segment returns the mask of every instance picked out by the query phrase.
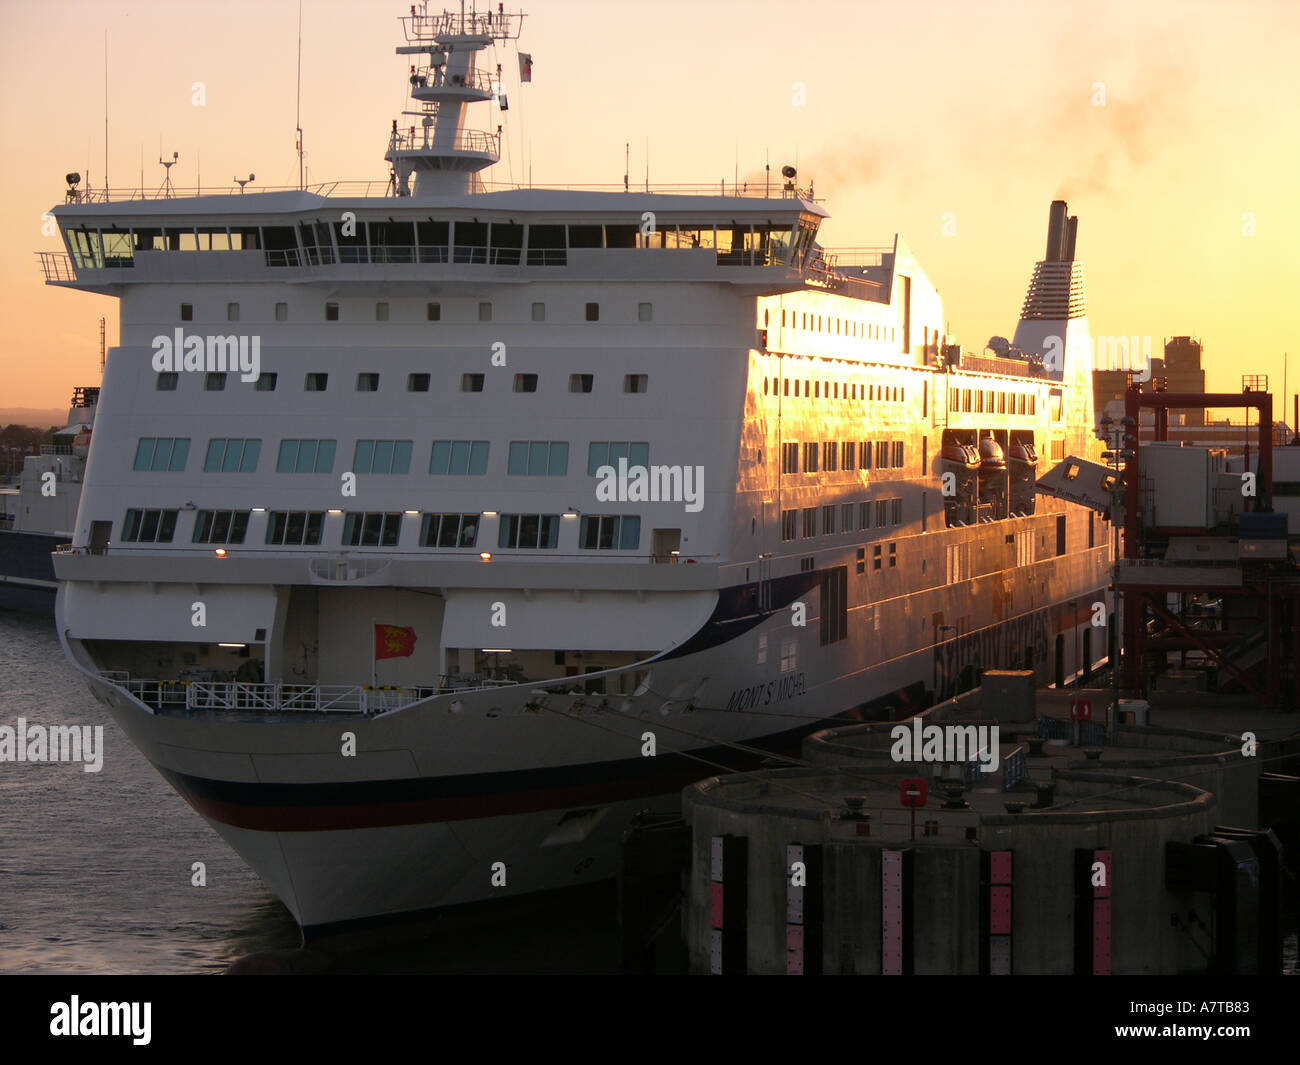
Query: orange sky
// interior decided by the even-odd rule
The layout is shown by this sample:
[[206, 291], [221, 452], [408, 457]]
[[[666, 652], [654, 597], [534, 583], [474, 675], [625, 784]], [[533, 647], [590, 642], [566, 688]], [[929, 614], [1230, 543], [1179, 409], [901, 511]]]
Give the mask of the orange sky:
[[[513, 47], [498, 57], [507, 70], [510, 110], [472, 107], [469, 125], [487, 129], [505, 119], [508, 149], [488, 180], [521, 180], [530, 153], [534, 182], [622, 182], [625, 142], [631, 142], [632, 180], [644, 179], [648, 138], [651, 182], [729, 183], [735, 170], [760, 178], [766, 149], [774, 169], [794, 161], [833, 215], [822, 231], [828, 247], [879, 246], [901, 231], [941, 291], [950, 325], [965, 347], [979, 349], [991, 334], [1012, 335], [1033, 262], [1043, 255], [1048, 202], [1064, 196], [1080, 219], [1078, 257], [1087, 264], [1092, 333], [1152, 336], [1157, 355], [1163, 336], [1189, 333], [1203, 338], [1211, 388], [1238, 391], [1242, 372], [1267, 373], [1274, 393], [1281, 393], [1283, 352], [1290, 350], [1289, 392], [1300, 389], [1300, 63], [1300, 5], [1287, 0], [1225, 3], [810, 0], [800, 4], [767, 0], [538, 0], [529, 7], [520, 47], [534, 56], [534, 81], [520, 88]], [[111, 185], [133, 187], [161, 185], [160, 152], [180, 152], [177, 185], [225, 186], [252, 171], [262, 186], [295, 184], [295, 0], [0, 1], [0, 137], [6, 148], [0, 200], [0, 317], [7, 331], [0, 357], [0, 407], [61, 407], [74, 385], [97, 382], [98, 318], [107, 315], [110, 347], [117, 334], [116, 300], [44, 286], [32, 252], [61, 248], [41, 231], [42, 213], [62, 200], [67, 170], [104, 182], [103, 33], [108, 32]], [[387, 179], [384, 153], [390, 122], [405, 105], [405, 58], [393, 55], [404, 5], [383, 0], [305, 0], [302, 103], [310, 181]], [[204, 82], [206, 106], [192, 106], [193, 82]], [[794, 82], [805, 85], [806, 104], [794, 107]], [[1254, 217], [1255, 236], [1242, 234], [1246, 212]]]

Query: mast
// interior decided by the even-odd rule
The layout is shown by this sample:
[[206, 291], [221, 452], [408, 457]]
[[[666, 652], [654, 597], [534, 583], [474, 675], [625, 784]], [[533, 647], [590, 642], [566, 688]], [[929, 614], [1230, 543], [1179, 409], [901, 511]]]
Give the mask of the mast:
[[490, 101], [498, 91], [491, 74], [476, 68], [477, 54], [498, 41], [518, 39], [524, 14], [507, 14], [499, 3], [495, 12], [466, 11], [463, 0], [459, 14], [445, 11], [440, 15], [428, 14], [428, 0], [421, 0], [402, 21], [406, 44], [396, 47], [396, 54], [424, 57], [422, 63], [414, 62], [409, 70], [410, 94], [418, 109], [401, 112], [404, 118], [418, 121], [393, 122], [386, 159], [394, 168], [396, 196], [462, 195], [470, 191], [473, 175], [500, 160], [500, 134], [462, 128], [468, 104]]

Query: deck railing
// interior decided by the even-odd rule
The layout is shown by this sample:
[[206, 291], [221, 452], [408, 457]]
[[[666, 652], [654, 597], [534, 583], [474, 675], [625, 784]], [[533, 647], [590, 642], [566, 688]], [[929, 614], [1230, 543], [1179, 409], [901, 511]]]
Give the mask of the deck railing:
[[276, 714], [313, 714], [336, 713], [371, 715], [399, 709], [441, 694], [461, 693], [511, 686], [524, 682], [499, 680], [481, 676], [440, 676], [438, 685], [392, 686], [296, 684], [206, 680], [167, 680], [134, 678], [124, 671], [102, 670], [98, 676], [122, 688], [145, 704], [158, 711], [193, 711], [197, 710]]

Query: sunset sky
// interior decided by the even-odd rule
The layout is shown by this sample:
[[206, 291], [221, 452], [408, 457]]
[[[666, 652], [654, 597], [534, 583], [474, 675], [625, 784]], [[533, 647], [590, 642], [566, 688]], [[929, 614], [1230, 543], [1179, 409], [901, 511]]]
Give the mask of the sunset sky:
[[[941, 291], [948, 321], [964, 346], [978, 350], [992, 334], [1012, 335], [1033, 263], [1043, 255], [1049, 201], [1065, 197], [1079, 220], [1078, 258], [1087, 265], [1091, 332], [1153, 337], [1190, 334], [1204, 340], [1209, 388], [1238, 391], [1242, 373], [1265, 373], [1281, 395], [1284, 351], [1291, 352], [1288, 392], [1300, 389], [1300, 6], [1288, 0], [1222, 3], [812, 0], [797, 4], [767, 0], [534, 0], [518, 47], [534, 56], [533, 82], [519, 86], [514, 47], [496, 53], [506, 72], [510, 109], [471, 107], [469, 127], [505, 126], [507, 149], [487, 179], [524, 181], [529, 156], [534, 183], [621, 183], [630, 141], [632, 182], [644, 181], [648, 141], [650, 182], [712, 183], [761, 176], [766, 152], [774, 170], [793, 162], [832, 215], [821, 236], [827, 247], [882, 246], [900, 231]], [[160, 186], [159, 153], [180, 153], [175, 184], [229, 187], [233, 176], [258, 175], [252, 188], [297, 184], [294, 123], [297, 1], [0, 0], [0, 136], [5, 147], [0, 245], [0, 407], [61, 408], [74, 385], [98, 383], [98, 318], [107, 316], [110, 347], [118, 336], [115, 299], [44, 286], [33, 253], [62, 247], [41, 232], [42, 214], [63, 200], [65, 172], [75, 170], [104, 185], [104, 38], [108, 40], [109, 184], [134, 189]], [[406, 5], [385, 0], [305, 0], [303, 19], [302, 113], [310, 181], [387, 179], [384, 153], [390, 122], [407, 103], [406, 58], [393, 55]], [[195, 81], [204, 83], [205, 107], [192, 104]]]

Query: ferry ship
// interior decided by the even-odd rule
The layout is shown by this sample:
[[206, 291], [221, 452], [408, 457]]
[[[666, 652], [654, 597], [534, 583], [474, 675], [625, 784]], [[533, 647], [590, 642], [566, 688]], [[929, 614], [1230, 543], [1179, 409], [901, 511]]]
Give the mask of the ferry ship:
[[1094, 451], [1088, 325], [1074, 220], [1058, 201], [1013, 339], [967, 354], [948, 335], [938, 292], [904, 242], [837, 255], [820, 243], [826, 212], [789, 168], [777, 189], [493, 189], [480, 174], [500, 157], [500, 135], [466, 128], [467, 111], [502, 92], [485, 51], [519, 38], [522, 14], [434, 13], [422, 5], [402, 20], [412, 106], [388, 134], [389, 183], [364, 196], [342, 186], [152, 198], [80, 194], [54, 209], [68, 252], [43, 257], [49, 283], [120, 298], [121, 336], [109, 353], [73, 543], [56, 555], [58, 631], [68, 656], [132, 742], [280, 897], [308, 936], [349, 923], [577, 885], [614, 876], [620, 836], [638, 812], [675, 810], [684, 784], [785, 752], [829, 720], [902, 718], [977, 681], [980, 668], [1028, 668], [1057, 685], [1105, 655], [1089, 610], [1108, 584], [1109, 539], [1093, 511], [1034, 493], [1038, 465]]
[[80, 386], [73, 391], [64, 428], [52, 433], [52, 442], [41, 446], [40, 453], [25, 457], [17, 486], [0, 488], [0, 608], [52, 615], [58, 586], [52, 563], [52, 553], [72, 539], [99, 393], [98, 386]]

